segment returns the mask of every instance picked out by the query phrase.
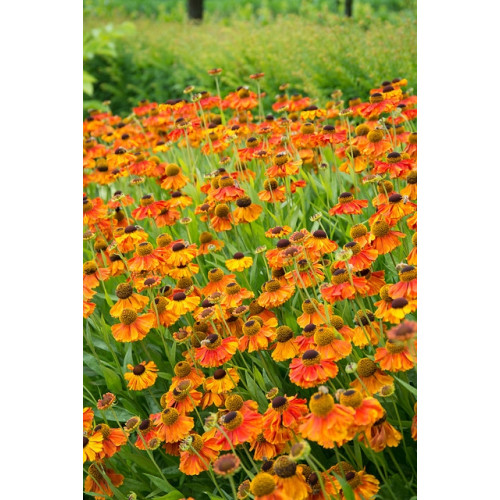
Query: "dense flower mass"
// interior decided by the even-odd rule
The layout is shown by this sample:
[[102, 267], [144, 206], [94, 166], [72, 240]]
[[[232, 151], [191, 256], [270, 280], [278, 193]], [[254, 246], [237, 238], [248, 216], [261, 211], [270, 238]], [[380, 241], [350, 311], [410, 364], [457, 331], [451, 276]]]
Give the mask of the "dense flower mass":
[[[129, 492], [129, 498], [152, 498], [177, 490], [175, 498], [336, 499], [410, 498], [416, 494], [417, 244], [417, 185], [416, 97], [406, 90], [406, 80], [396, 78], [375, 87], [367, 98], [343, 100], [339, 90], [323, 105], [282, 86], [270, 113], [264, 113], [261, 88], [266, 76], [259, 73], [225, 97], [188, 86], [183, 97], [160, 103], [143, 101], [126, 117], [115, 116], [109, 111], [92, 111], [83, 124], [83, 230], [84, 234], [83, 301], [85, 347], [83, 431], [84, 490], [102, 499]], [[134, 463], [138, 474], [151, 479], [149, 489], [119, 468], [126, 462]], [[209, 70], [217, 82], [222, 69]]]

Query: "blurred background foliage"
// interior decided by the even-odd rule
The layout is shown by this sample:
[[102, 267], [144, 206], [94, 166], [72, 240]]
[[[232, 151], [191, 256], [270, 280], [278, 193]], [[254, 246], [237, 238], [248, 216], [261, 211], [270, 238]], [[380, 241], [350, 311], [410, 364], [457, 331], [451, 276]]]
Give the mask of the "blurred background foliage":
[[141, 98], [160, 102], [180, 96], [187, 85], [194, 85], [199, 89], [214, 90], [214, 83], [207, 70], [214, 67], [222, 67], [221, 84], [223, 94], [241, 85], [252, 85], [249, 75], [258, 71], [266, 74], [262, 84], [269, 106], [282, 83], [290, 83], [290, 89], [319, 99], [328, 97], [335, 89], [341, 89], [346, 97], [366, 96], [370, 88], [386, 79], [405, 76], [416, 93], [416, 0], [353, 0], [353, 17], [345, 18], [345, 0], [205, 0], [203, 23], [189, 22], [185, 0], [84, 0], [84, 21], [83, 86], [84, 110], [102, 107], [102, 101], [110, 101], [113, 112], [125, 115]]

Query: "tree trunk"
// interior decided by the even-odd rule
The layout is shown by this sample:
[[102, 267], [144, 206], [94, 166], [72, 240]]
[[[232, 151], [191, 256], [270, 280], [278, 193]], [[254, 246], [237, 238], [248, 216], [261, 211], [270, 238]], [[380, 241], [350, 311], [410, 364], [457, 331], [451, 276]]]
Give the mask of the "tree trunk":
[[202, 20], [203, 16], [203, 0], [187, 0], [187, 5], [188, 15], [189, 19], [200, 21]]
[[345, 0], [345, 15], [348, 17], [352, 17], [352, 14], [353, 0]]

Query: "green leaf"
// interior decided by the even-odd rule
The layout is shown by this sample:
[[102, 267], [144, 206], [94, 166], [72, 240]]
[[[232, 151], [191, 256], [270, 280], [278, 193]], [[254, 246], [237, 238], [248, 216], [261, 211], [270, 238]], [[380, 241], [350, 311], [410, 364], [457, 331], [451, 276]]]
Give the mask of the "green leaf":
[[394, 377], [397, 381], [399, 383], [408, 390], [415, 396], [417, 396], [417, 389], [409, 384], [396, 377]]
[[178, 500], [185, 497], [184, 496], [183, 494], [176, 490], [160, 497], [154, 497], [153, 500]]
[[110, 391], [115, 393], [122, 391], [122, 382], [120, 377], [112, 370], [106, 367], [102, 366], [101, 370], [106, 382], [107, 386], [110, 390]]
[[167, 481], [163, 479], [153, 475], [147, 474], [144, 475], [150, 478], [150, 479], [155, 485], [156, 486], [164, 491], [168, 491], [170, 493], [168, 494], [175, 493], [180, 493], [181, 495], [182, 496], [178, 498], [183, 498], [184, 495], [177, 490], [173, 488], [171, 484]]

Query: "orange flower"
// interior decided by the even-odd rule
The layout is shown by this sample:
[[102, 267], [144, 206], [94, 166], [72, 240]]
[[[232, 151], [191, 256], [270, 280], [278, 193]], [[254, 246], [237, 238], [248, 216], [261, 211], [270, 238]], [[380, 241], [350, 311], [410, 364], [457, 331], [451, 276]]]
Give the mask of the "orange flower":
[[246, 442], [249, 442], [255, 439], [260, 432], [262, 427], [262, 418], [260, 415], [258, 419], [253, 419], [247, 418], [246, 414], [239, 411], [230, 411], [220, 418], [220, 425], [224, 432], [218, 429], [215, 435], [217, 442], [221, 447], [222, 450], [230, 450], [232, 445], [233, 447]]
[[330, 378], [335, 378], [338, 372], [338, 368], [334, 362], [326, 359], [323, 359], [317, 350], [311, 349], [303, 354], [301, 358], [297, 358], [293, 359], [290, 365], [290, 371], [289, 376], [291, 381], [296, 385], [303, 388], [309, 388], [314, 387], [325, 382]]
[[368, 200], [355, 200], [353, 195], [348, 192], [344, 192], [339, 195], [338, 199], [339, 203], [329, 210], [329, 215], [339, 215], [343, 214], [356, 215], [362, 213], [362, 209], [368, 207]]
[[297, 324], [303, 328], [305, 328], [308, 324], [321, 325], [325, 323], [327, 318], [324, 305], [319, 303], [316, 299], [306, 299], [302, 304], [301, 309], [302, 307], [303, 314], [297, 318]]
[[274, 444], [267, 441], [261, 432], [254, 440], [250, 442], [250, 451], [254, 451], [254, 460], [258, 461], [266, 459], [268, 460], [273, 458], [283, 452], [286, 446], [284, 443]]
[[363, 398], [362, 394], [358, 391], [354, 389], [350, 389], [340, 394], [340, 404], [354, 409], [354, 421], [350, 429], [350, 437], [352, 437], [358, 432], [364, 431], [372, 425], [378, 420], [382, 418], [385, 413], [384, 410], [378, 401], [372, 397], [367, 397]]
[[260, 205], [252, 204], [250, 197], [244, 196], [236, 200], [237, 207], [233, 213], [236, 223], [250, 223], [258, 219], [263, 209]]
[[180, 413], [187, 414], [193, 411], [195, 407], [199, 406], [202, 398], [201, 392], [195, 390], [191, 381], [189, 380], [184, 380], [171, 386], [168, 392], [164, 393], [160, 399], [160, 403], [164, 409], [168, 407], [173, 407]]
[[131, 390], [143, 390], [154, 385], [158, 375], [157, 376], [158, 369], [155, 363], [152, 361], [148, 362], [144, 361], [135, 366], [128, 364], [127, 367], [129, 372], [125, 373], [124, 377], [128, 382], [128, 388]]
[[220, 450], [220, 446], [214, 436], [215, 428], [201, 435], [194, 433], [181, 442], [180, 449], [180, 461], [179, 470], [187, 475], [197, 475], [201, 472], [207, 470], [209, 465], [218, 457]]
[[99, 286], [100, 280], [105, 281], [110, 277], [110, 270], [107, 268], [98, 268], [95, 261], [91, 260], [84, 263], [83, 268], [83, 274], [84, 298], [88, 300], [94, 295], [93, 289]]
[[223, 241], [215, 239], [211, 233], [207, 232], [202, 232], [200, 235], [200, 246], [198, 250], [198, 255], [206, 255], [212, 252], [217, 251], [221, 249], [226, 245]]
[[148, 333], [155, 323], [155, 314], [149, 313], [139, 316], [137, 314], [133, 309], [124, 309], [119, 317], [120, 323], [111, 326], [112, 335], [118, 342], [132, 342], [142, 340]]
[[264, 183], [264, 190], [258, 193], [258, 198], [262, 201], [270, 203], [280, 203], [286, 200], [286, 193], [285, 186], [279, 186], [277, 181], [273, 178], [269, 178]]
[[306, 482], [302, 471], [302, 467], [296, 464], [292, 459], [287, 456], [280, 456], [275, 461], [273, 465], [273, 469], [276, 475], [276, 481], [278, 489], [282, 491], [288, 498], [292, 498], [295, 500], [304, 500], [309, 496], [310, 488]]
[[230, 212], [229, 206], [225, 203], [221, 203], [215, 207], [214, 214], [210, 220], [211, 225], [216, 232], [229, 231], [232, 227], [233, 217]]
[[328, 286], [326, 285], [321, 288], [321, 293], [324, 299], [330, 303], [347, 299], [351, 299], [355, 297], [356, 293], [363, 295], [366, 294], [369, 288], [366, 279], [364, 278], [353, 275], [351, 277], [352, 285], [348, 271], [345, 269], [341, 268], [335, 270], [332, 274], [332, 285]]
[[397, 231], [392, 231], [388, 223], [382, 219], [375, 221], [371, 227], [370, 242], [379, 254], [383, 255], [389, 253], [402, 244], [401, 240], [399, 239], [407, 237], [404, 233]]
[[403, 297], [394, 299], [391, 303], [390, 306], [384, 318], [388, 322], [397, 324], [404, 320], [405, 316], [417, 310], [417, 305], [416, 300], [408, 300]]
[[274, 346], [274, 349], [271, 356], [275, 361], [282, 361], [294, 358], [298, 355], [300, 351], [295, 339], [293, 331], [287, 326], [284, 325], [277, 328], [276, 333], [276, 338], [277, 342]]
[[389, 292], [390, 296], [394, 299], [404, 297], [410, 299], [417, 299], [417, 268], [413, 266], [409, 265], [410, 266], [404, 266], [399, 272], [399, 276], [400, 282], [394, 285], [389, 288]]
[[276, 481], [276, 476], [274, 476], [265, 472], [259, 472], [252, 480], [250, 484], [250, 490], [255, 500], [288, 500], [290, 497], [285, 492], [278, 488]]
[[243, 326], [242, 332], [243, 334], [239, 340], [238, 348], [240, 351], [244, 351], [248, 349], [248, 352], [252, 352], [267, 349], [275, 334], [274, 330], [263, 322], [262, 319], [256, 316], [251, 316], [247, 322]]
[[336, 361], [343, 359], [351, 353], [352, 349], [351, 343], [340, 338], [336, 337], [341, 335], [336, 333], [332, 327], [322, 326], [317, 328], [314, 335], [314, 341], [316, 345], [315, 349], [319, 352], [322, 358], [325, 359]]
[[253, 292], [242, 287], [235, 282], [231, 282], [225, 287], [224, 291], [225, 295], [222, 303], [224, 307], [229, 308], [235, 308], [242, 304], [243, 300], [255, 297]]
[[273, 444], [283, 444], [291, 440], [294, 436], [293, 431], [297, 429], [301, 420], [308, 412], [305, 399], [300, 399], [295, 396], [286, 397], [286, 395], [273, 398], [263, 416], [262, 424], [264, 438], [269, 442]]
[[171, 251], [165, 259], [166, 264], [175, 267], [183, 265], [184, 266], [190, 263], [197, 255], [197, 250], [196, 245], [180, 240], [178, 240], [173, 242], [168, 246]]
[[412, 369], [416, 363], [414, 357], [410, 352], [408, 347], [405, 343], [388, 339], [384, 348], [377, 348], [375, 355], [375, 361], [380, 364], [381, 368], [388, 371], [393, 372], [406, 371]]
[[[352, 241], [343, 246], [344, 250], [352, 251], [352, 255], [347, 262], [351, 267], [352, 271], [356, 272], [365, 269], [370, 268], [373, 263], [378, 258], [378, 251], [368, 245], [362, 246], [357, 241]], [[344, 261], [339, 261], [334, 263], [334, 268], [345, 268], [346, 264]]]
[[341, 446], [347, 440], [348, 432], [354, 421], [354, 409], [340, 404], [335, 404], [333, 397], [325, 391], [322, 390], [312, 395], [309, 404], [310, 413], [303, 420], [299, 428], [299, 432], [307, 439], [317, 442], [324, 448], [332, 448], [335, 446]]
[[195, 349], [195, 357], [203, 367], [218, 367], [230, 360], [235, 353], [238, 347], [238, 341], [233, 337], [228, 337], [222, 340], [218, 334], [209, 334], [206, 339], [201, 342], [201, 347]]
[[238, 383], [240, 379], [236, 368], [231, 368], [225, 369], [219, 368], [214, 371], [213, 376], [206, 379], [204, 387], [208, 390], [216, 394], [221, 394], [226, 393], [230, 391], [235, 388]]
[[227, 203], [225, 202], [235, 201], [245, 195], [244, 190], [239, 187], [231, 176], [227, 175], [224, 175], [216, 179], [219, 187], [218, 187], [211, 192], [209, 196], [210, 202], [213, 198], [216, 202], [220, 202]]
[[364, 435], [361, 437], [367, 440], [370, 447], [376, 452], [381, 452], [387, 447], [397, 447], [402, 439], [402, 434], [393, 427], [387, 420], [387, 416], [385, 414], [382, 418], [376, 421], [369, 429], [365, 430]]
[[189, 178], [185, 176], [182, 172], [181, 168], [177, 165], [172, 163], [165, 166], [165, 175], [162, 179], [161, 185], [162, 189], [169, 190], [177, 190], [182, 188], [189, 182]]
[[[114, 487], [118, 487], [122, 485], [124, 480], [124, 476], [115, 472], [113, 469], [106, 467], [100, 463], [96, 463], [89, 466], [88, 475], [85, 480], [84, 487], [85, 491], [91, 493], [96, 493], [95, 500], [104, 500], [114, 495], [108, 482], [108, 479]], [[103, 473], [105, 474], [106, 478], [104, 477]]]
[[236, 252], [231, 259], [226, 260], [225, 264], [228, 270], [232, 271], [241, 272], [248, 268], [252, 266], [253, 262], [252, 257], [245, 257], [242, 252]]
[[166, 408], [160, 413], [155, 416], [154, 423], [156, 426], [156, 433], [159, 438], [167, 443], [173, 443], [178, 442], [184, 439], [194, 427], [194, 419], [187, 415], [179, 413], [175, 408]]
[[83, 409], [83, 431], [89, 431], [92, 427], [92, 422], [94, 418], [94, 413], [91, 407], [86, 407], [84, 408]]
[[189, 312], [193, 312], [196, 308], [200, 302], [200, 297], [193, 294], [188, 296], [182, 291], [178, 291], [172, 295], [172, 300], [167, 303], [166, 310], [179, 317]]
[[267, 309], [278, 307], [290, 299], [293, 295], [295, 291], [295, 287], [292, 285], [282, 285], [277, 279], [272, 279], [265, 284], [264, 289], [265, 291], [261, 294], [257, 300], [259, 305]]
[[[374, 476], [367, 474], [364, 470], [356, 472], [352, 467], [352, 469], [344, 473], [346, 480], [353, 492], [354, 496], [354, 500], [373, 500], [379, 489], [379, 481]], [[341, 491], [341, 485], [335, 478], [334, 482], [338, 492]], [[345, 494], [341, 492], [341, 500], [345, 500]], [[338, 475], [342, 478], [342, 473], [339, 471]]]
[[87, 435], [83, 435], [83, 464], [87, 461], [95, 461], [99, 454], [103, 448], [103, 436], [101, 432], [97, 431], [97, 432]]
[[98, 424], [94, 430], [102, 433], [103, 437], [103, 450], [98, 454], [98, 458], [102, 459], [106, 457], [111, 457], [120, 450], [121, 446], [127, 442], [127, 437], [122, 429], [118, 428], [112, 429], [108, 425], [104, 424]]
[[193, 366], [187, 361], [179, 361], [174, 367], [174, 371], [175, 375], [172, 379], [172, 384], [177, 384], [184, 380], [190, 380], [192, 383], [195, 389], [200, 386], [203, 382], [205, 377], [203, 373], [198, 369]]
[[131, 283], [120, 283], [117, 287], [115, 292], [118, 298], [117, 303], [112, 306], [109, 312], [112, 317], [119, 317], [124, 309], [130, 309], [138, 313], [146, 306], [149, 301], [148, 297], [133, 293], [133, 289]]
[[385, 386], [391, 386], [394, 382], [393, 378], [378, 368], [374, 361], [369, 358], [361, 358], [357, 364], [357, 378], [351, 382], [350, 386], [360, 392], [364, 396], [371, 396], [378, 393]]

